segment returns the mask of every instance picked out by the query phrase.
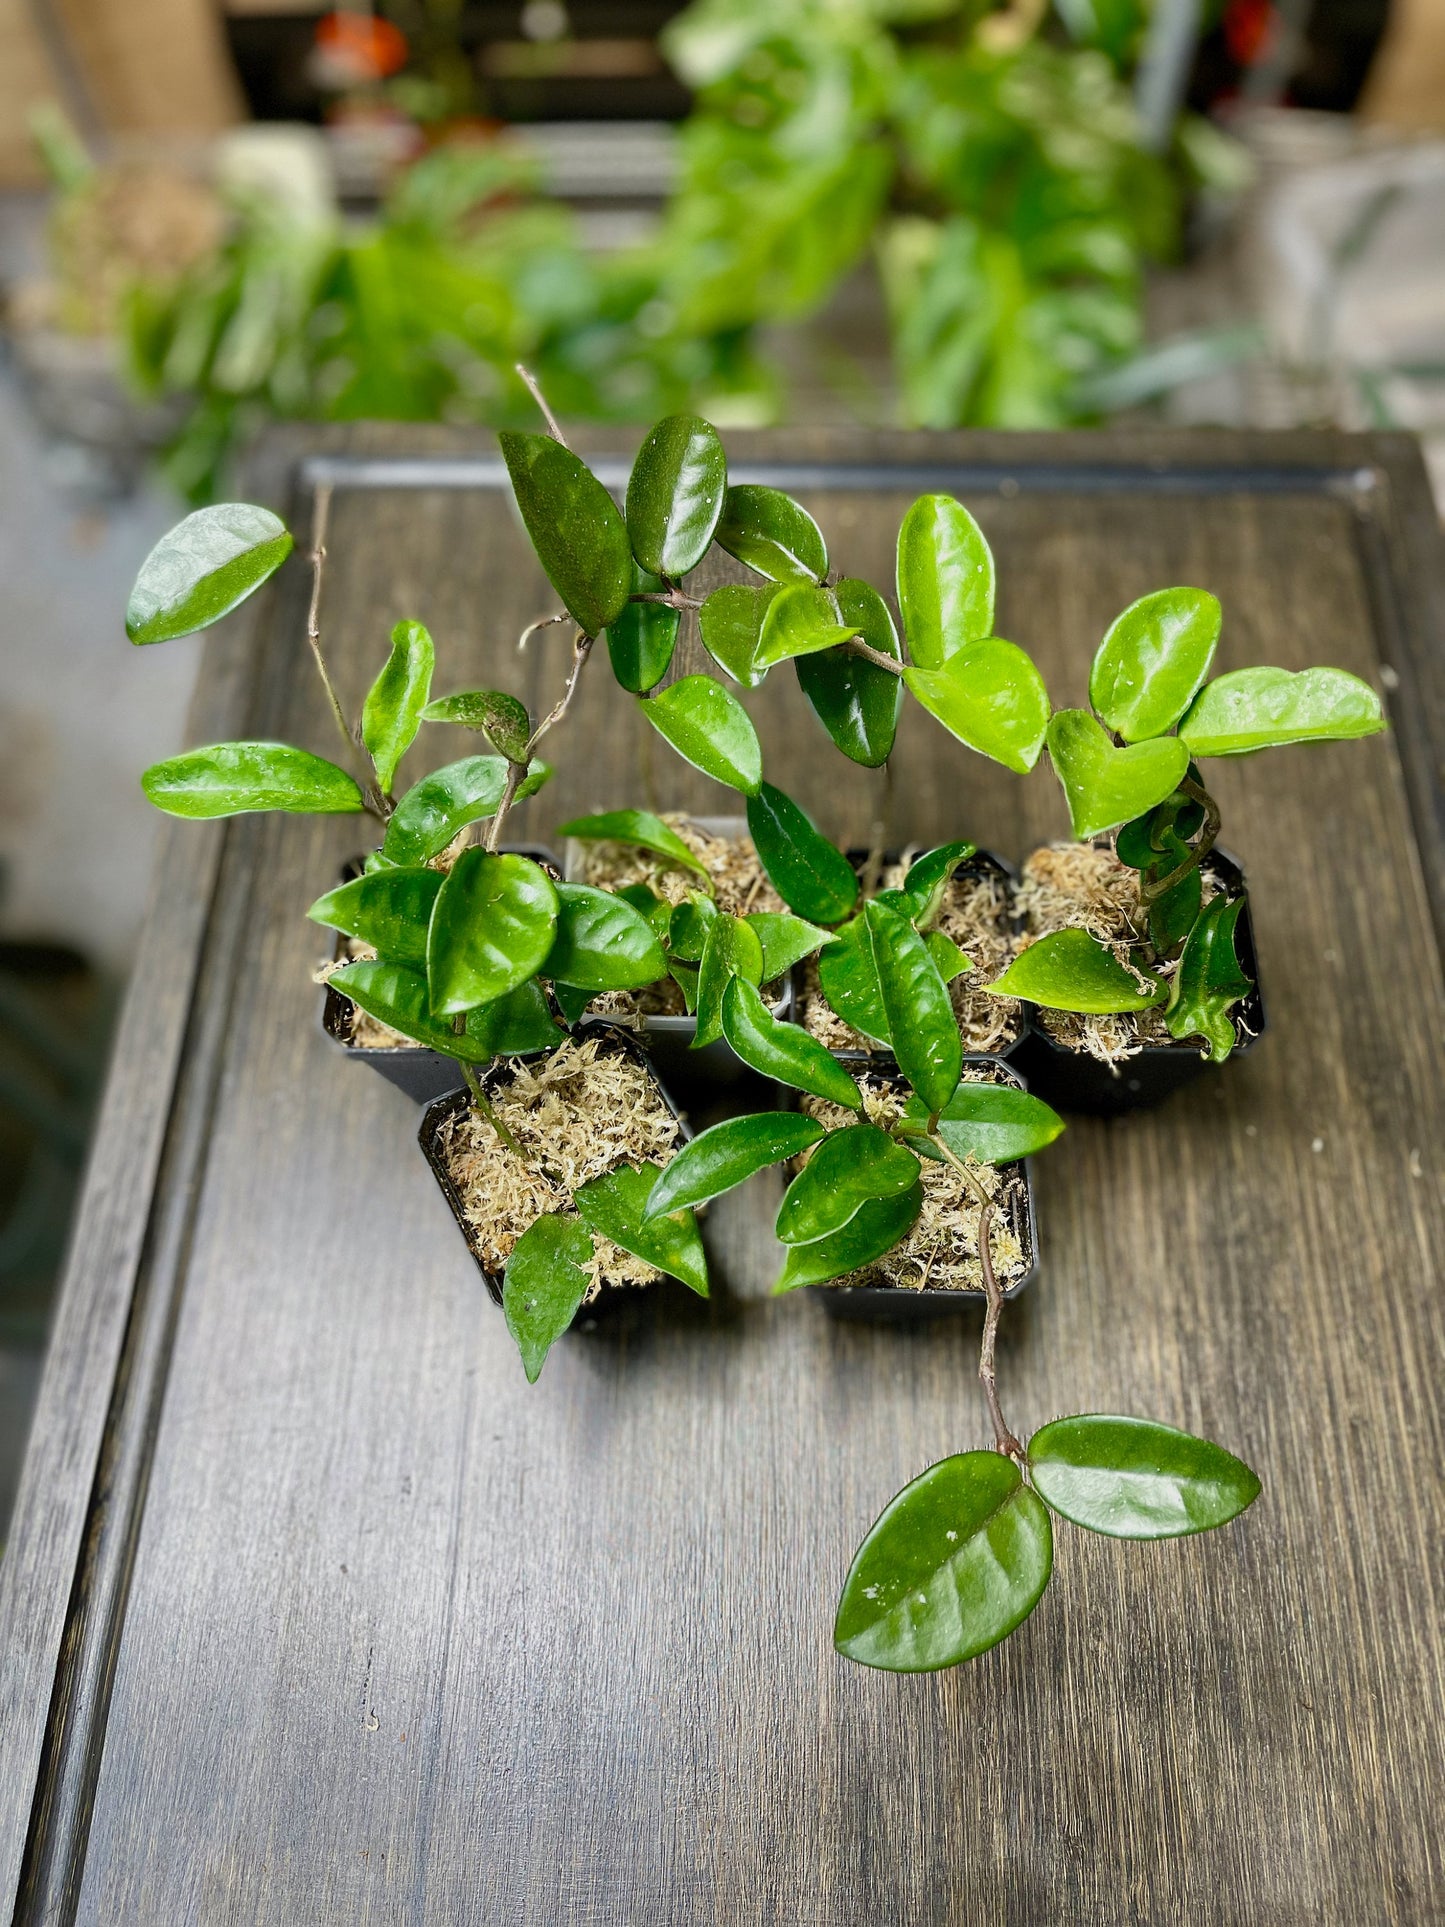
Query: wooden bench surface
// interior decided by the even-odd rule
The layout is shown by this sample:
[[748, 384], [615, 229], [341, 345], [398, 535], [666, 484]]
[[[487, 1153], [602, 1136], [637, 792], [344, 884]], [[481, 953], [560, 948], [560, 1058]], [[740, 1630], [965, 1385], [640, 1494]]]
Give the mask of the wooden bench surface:
[[[960, 494], [997, 549], [1000, 631], [1033, 651], [1058, 703], [1084, 700], [1090, 654], [1107, 621], [1138, 593], [1179, 580], [1213, 588], [1227, 611], [1219, 665], [1339, 663], [1384, 687], [1394, 728], [1382, 738], [1211, 765], [1229, 847], [1247, 864], [1271, 1030], [1259, 1050], [1148, 1114], [1073, 1126], [1035, 1168], [1044, 1269], [1004, 1322], [999, 1378], [1016, 1427], [1090, 1408], [1152, 1415], [1221, 1440], [1261, 1472], [1263, 1498], [1227, 1532], [1146, 1548], [1059, 1529], [1055, 1582], [1027, 1626], [984, 1660], [942, 1676], [890, 1677], [851, 1667], [831, 1651], [832, 1609], [851, 1551], [886, 1498], [931, 1460], [987, 1441], [974, 1377], [978, 1315], [916, 1329], [838, 1325], [811, 1296], [772, 1301], [774, 1173], [712, 1211], [713, 1303], [665, 1290], [557, 1348], [532, 1389], [416, 1148], [416, 1108], [323, 1039], [311, 971], [326, 943], [302, 913], [362, 838], [355, 818], [173, 825], [119, 1040], [0, 1589], [0, 1918], [147, 1927], [409, 1923], [880, 1927], [881, 1923], [1429, 1922], [1444, 1910], [1445, 1735], [1441, 908], [1445, 908], [1445, 562], [1418, 455], [1405, 438], [1288, 435], [903, 436], [730, 437], [735, 469], [794, 488], [817, 515], [837, 563], [888, 588], [900, 512], [926, 486]], [[323, 628], [335, 675], [357, 704], [402, 615], [432, 627], [442, 690], [497, 683], [545, 707], [561, 682], [565, 631], [514, 646], [522, 624], [555, 605], [515, 521], [490, 438], [399, 427], [276, 435], [251, 482], [304, 536], [315, 478], [336, 484]], [[965, 751], [910, 705], [891, 781], [843, 763], [782, 671], [749, 697], [771, 773], [839, 840], [972, 838], [1015, 860], [1065, 825], [1052, 777], [1016, 778]], [[298, 562], [212, 636], [192, 737], [277, 736], [331, 754], [330, 724], [303, 645], [306, 569]], [[727, 795], [670, 756], [598, 663], [554, 747], [559, 775], [516, 819], [531, 838], [589, 807], [729, 808]], [[465, 753], [431, 731], [424, 755]]]

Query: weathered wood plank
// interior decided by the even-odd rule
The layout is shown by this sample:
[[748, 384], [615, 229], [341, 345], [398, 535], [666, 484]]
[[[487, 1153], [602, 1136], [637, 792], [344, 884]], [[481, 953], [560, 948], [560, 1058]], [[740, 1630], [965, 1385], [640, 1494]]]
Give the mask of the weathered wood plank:
[[[1169, 578], [1207, 583], [1227, 607], [1221, 663], [1334, 661], [1373, 677], [1383, 651], [1401, 679], [1392, 737], [1217, 766], [1228, 842], [1248, 863], [1273, 1033], [1257, 1053], [1146, 1117], [1076, 1125], [1037, 1170], [1045, 1271], [1006, 1323], [999, 1370], [1011, 1417], [1028, 1428], [1061, 1409], [1136, 1409], [1213, 1433], [1261, 1469], [1265, 1496], [1229, 1533], [1160, 1548], [1121, 1548], [1061, 1529], [1056, 1586], [1020, 1635], [961, 1673], [901, 1681], [853, 1670], [830, 1653], [831, 1604], [852, 1546], [883, 1500], [924, 1463], [985, 1437], [972, 1379], [977, 1318], [915, 1332], [834, 1326], [814, 1303], [771, 1302], [770, 1179], [714, 1211], [707, 1237], [725, 1286], [712, 1306], [662, 1297], [560, 1347], [530, 1390], [412, 1145], [416, 1112], [380, 1079], [337, 1061], [317, 1031], [304, 905], [355, 838], [352, 825], [254, 820], [232, 832], [205, 953], [235, 972], [184, 1229], [166, 1261], [177, 1313], [108, 1700], [93, 1808], [58, 1823], [25, 1917], [138, 1922], [879, 1922], [1437, 1919], [1441, 1889], [1442, 1663], [1441, 1307], [1442, 989], [1424, 882], [1439, 786], [1418, 761], [1440, 702], [1438, 541], [1421, 519], [1415, 456], [1384, 437], [791, 438], [785, 455], [964, 463], [1001, 566], [1000, 629], [1035, 650], [1058, 700], [1082, 699], [1093, 641], [1124, 601]], [[432, 625], [449, 688], [491, 676], [540, 699], [555, 688], [561, 650], [540, 637], [520, 670], [508, 639], [549, 600], [504, 503], [471, 490], [339, 492], [326, 620], [330, 656], [357, 700], [400, 614]], [[911, 717], [890, 808], [898, 836], [972, 835], [1015, 857], [1064, 822], [1050, 778], [1009, 779]], [[716, 805], [724, 793], [675, 764], [601, 674], [557, 742], [562, 773], [526, 810], [534, 833], [594, 804]], [[784, 675], [750, 698], [770, 764], [835, 835], [858, 839], [889, 805], [884, 780], [845, 769]], [[886, 583], [904, 487], [813, 494], [838, 562]], [[299, 661], [260, 697], [277, 730], [326, 750], [326, 714]], [[370, 430], [351, 448], [448, 452], [454, 437]], [[1308, 484], [1321, 470], [1373, 470], [1370, 487]], [[1195, 477], [1147, 490], [1151, 456]]]

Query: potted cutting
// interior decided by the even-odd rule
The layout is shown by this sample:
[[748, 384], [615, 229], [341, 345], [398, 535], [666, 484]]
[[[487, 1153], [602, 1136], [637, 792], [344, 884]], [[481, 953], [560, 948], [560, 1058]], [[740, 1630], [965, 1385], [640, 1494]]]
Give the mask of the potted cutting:
[[1074, 1107], [1107, 1110], [1159, 1098], [1209, 1062], [1217, 1064], [1255, 1041], [1264, 1022], [1243, 873], [1216, 845], [1222, 818], [1199, 765], [1207, 759], [1251, 754], [1274, 746], [1358, 738], [1384, 728], [1380, 698], [1365, 682], [1337, 668], [1249, 668], [1209, 678], [1223, 620], [1219, 602], [1205, 591], [1177, 586], [1147, 595], [1127, 607], [1108, 629], [1092, 662], [1089, 709], [1060, 709], [1047, 726], [1048, 757], [1064, 790], [1078, 844], [1038, 850], [1025, 864], [1018, 902], [1027, 925], [1028, 943], [992, 988], [1039, 1009], [1024, 1053], [1032, 1081]]

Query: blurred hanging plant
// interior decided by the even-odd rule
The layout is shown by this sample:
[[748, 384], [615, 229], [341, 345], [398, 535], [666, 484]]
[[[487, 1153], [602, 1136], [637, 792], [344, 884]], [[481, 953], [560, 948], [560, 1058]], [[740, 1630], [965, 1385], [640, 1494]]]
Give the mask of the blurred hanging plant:
[[873, 246], [887, 301], [897, 381], [907, 418], [922, 425], [1047, 426], [1078, 419], [1085, 386], [1140, 346], [1143, 265], [1173, 251], [1189, 164], [1144, 153], [1119, 71], [1134, 55], [1146, 13], [1141, 5], [1069, 7], [1068, 27], [1083, 45], [1054, 45], [1035, 35], [1040, 10], [1006, 13], [932, 0], [699, 0], [666, 31], [668, 56], [698, 93], [697, 111], [682, 132], [682, 183], [666, 219], [660, 270], [681, 329], [702, 332], [813, 314]]

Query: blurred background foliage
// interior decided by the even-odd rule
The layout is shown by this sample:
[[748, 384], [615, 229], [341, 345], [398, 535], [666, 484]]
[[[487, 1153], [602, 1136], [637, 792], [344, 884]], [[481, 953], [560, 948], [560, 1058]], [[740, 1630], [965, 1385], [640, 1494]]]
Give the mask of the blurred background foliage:
[[[699, 0], [665, 28], [663, 50], [694, 102], [677, 135], [677, 178], [653, 239], [609, 252], [584, 247], [571, 212], [547, 196], [541, 167], [520, 135], [463, 129], [397, 175], [374, 216], [346, 219], [327, 201], [252, 184], [226, 192], [215, 219], [177, 187], [167, 217], [177, 245], [169, 264], [116, 224], [117, 182], [50, 130], [48, 153], [61, 192], [51, 231], [63, 288], [68, 237], [110, 234], [129, 269], [101, 272], [83, 247], [69, 279], [88, 290], [109, 289], [132, 377], [148, 398], [171, 398], [179, 416], [163, 457], [170, 480], [193, 501], [216, 494], [239, 447], [268, 418], [379, 418], [506, 423], [531, 419], [513, 363], [531, 363], [560, 412], [577, 419], [636, 421], [689, 405], [730, 424], [787, 418], [787, 382], [761, 339], [770, 326], [815, 316], [861, 268], [877, 273], [887, 313], [893, 392], [859, 401], [860, 412], [919, 426], [1055, 427], [1096, 414], [1101, 380], [1140, 350], [1144, 268], [1177, 254], [1188, 199], [1200, 185], [1240, 178], [1229, 141], [1188, 115], [1146, 150], [1127, 85], [1148, 31], [1147, 0], [1011, 0]], [[387, 83], [439, 111], [468, 105], [440, 5], [410, 25], [423, 56]]]

